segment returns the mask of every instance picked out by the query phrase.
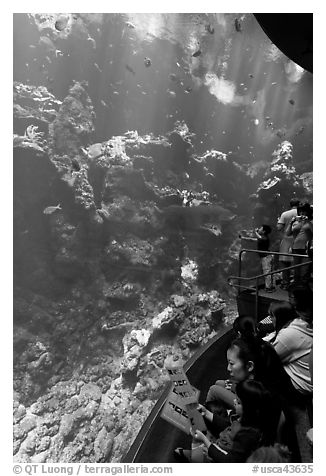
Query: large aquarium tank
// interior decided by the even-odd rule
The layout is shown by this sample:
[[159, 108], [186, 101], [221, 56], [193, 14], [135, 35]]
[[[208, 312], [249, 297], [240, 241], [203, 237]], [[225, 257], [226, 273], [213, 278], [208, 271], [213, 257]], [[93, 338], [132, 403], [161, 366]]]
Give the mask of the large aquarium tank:
[[14, 459], [18, 462], [39, 463], [72, 462], [121, 462], [169, 379], [162, 368], [166, 357], [176, 353], [186, 360], [237, 315], [235, 292], [227, 283], [228, 276], [237, 274], [240, 233], [249, 233], [262, 222], [272, 226], [272, 249], [277, 250], [279, 240], [275, 222], [294, 196], [312, 201], [312, 75], [283, 54], [268, 38], [252, 13], [140, 13], [136, 14], [120, 13], [17, 13], [13, 15], [13, 128], [14, 328]]

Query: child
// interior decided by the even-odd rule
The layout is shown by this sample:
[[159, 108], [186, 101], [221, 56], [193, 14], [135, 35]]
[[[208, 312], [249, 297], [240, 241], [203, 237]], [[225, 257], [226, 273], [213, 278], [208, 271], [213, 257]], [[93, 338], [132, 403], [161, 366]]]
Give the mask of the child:
[[[270, 242], [269, 235], [271, 232], [271, 226], [263, 224], [260, 228], [255, 229], [255, 233], [257, 238], [257, 251], [269, 251]], [[261, 259], [262, 269], [264, 274], [268, 273], [272, 271], [272, 265], [273, 255], [269, 254], [259, 253], [260, 261]], [[265, 289], [267, 292], [271, 292], [275, 291], [275, 287], [273, 285], [273, 276], [268, 274], [265, 278]]]
[[191, 451], [181, 448], [177, 448], [174, 453], [178, 460], [196, 462], [245, 462], [252, 452], [261, 445], [269, 445], [274, 443], [275, 426], [278, 422], [273, 411], [273, 401], [271, 396], [260, 382], [253, 380], [246, 380], [237, 384], [234, 405], [235, 415], [231, 416], [229, 422], [227, 422], [217, 414], [214, 414], [201, 405], [199, 405], [199, 410], [205, 418], [213, 424], [215, 428], [219, 430], [219, 436], [215, 443], [207, 436], [198, 430], [191, 433], [194, 439]]
[[[261, 252], [262, 251], [269, 251], [270, 244], [270, 240], [268, 235], [271, 233], [271, 228], [269, 225], [263, 224], [260, 228], [256, 228], [254, 232], [257, 238], [247, 237], [246, 236], [246, 240], [257, 241], [257, 250]], [[271, 254], [259, 253], [259, 257], [261, 261], [263, 273], [264, 274], [268, 273], [272, 271], [272, 265], [273, 255]], [[274, 292], [276, 288], [273, 285], [273, 275], [266, 275], [265, 278], [265, 290], [268, 292]], [[239, 238], [243, 238], [241, 234], [239, 234]]]

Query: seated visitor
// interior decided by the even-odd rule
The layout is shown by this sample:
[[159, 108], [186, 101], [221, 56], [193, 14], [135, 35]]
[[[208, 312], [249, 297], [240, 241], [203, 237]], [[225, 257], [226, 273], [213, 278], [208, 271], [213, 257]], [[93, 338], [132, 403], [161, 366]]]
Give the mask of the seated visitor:
[[192, 433], [193, 441], [191, 450], [186, 450], [182, 448], [178, 448], [173, 452], [179, 461], [202, 462], [222, 462], [224, 463], [245, 462], [251, 453], [260, 445], [269, 445], [274, 443], [277, 422], [273, 408], [273, 400], [270, 394], [261, 383], [254, 380], [246, 380], [237, 384], [234, 402], [235, 414], [233, 414], [227, 422], [218, 415], [211, 412], [203, 406], [199, 405], [199, 409], [205, 419], [213, 425], [218, 435], [217, 439], [198, 430]]
[[227, 408], [233, 408], [234, 402], [234, 393], [236, 384], [247, 379], [254, 379], [255, 375], [254, 370], [256, 357], [249, 345], [245, 340], [238, 338], [232, 342], [227, 350], [227, 360], [228, 364], [227, 369], [230, 375], [230, 379], [226, 380], [217, 380], [214, 385], [211, 386], [207, 394], [206, 403], [215, 402], [222, 403]]
[[287, 446], [282, 445], [278, 443], [274, 443], [276, 444], [272, 446], [264, 446], [260, 447], [253, 452], [249, 457], [246, 462], [249, 463], [289, 463], [291, 460], [291, 454]]
[[235, 387], [237, 383], [246, 379], [255, 379], [261, 381], [268, 390], [274, 395], [276, 400], [280, 403], [280, 399], [287, 390], [289, 384], [287, 375], [283, 367], [282, 363], [273, 346], [256, 335], [256, 329], [254, 319], [249, 316], [241, 316], [234, 321], [234, 328], [239, 337], [231, 343], [227, 351], [228, 369], [231, 378], [227, 380], [218, 380], [210, 387], [206, 397], [206, 401], [205, 405], [209, 408], [215, 410], [220, 409], [221, 414], [226, 414], [224, 409], [233, 408], [233, 404]]
[[300, 317], [308, 322], [312, 325], [313, 317], [313, 293], [312, 289], [308, 286], [304, 284], [298, 284], [294, 283], [290, 285], [288, 291], [289, 301], [293, 306], [298, 317]]
[[290, 303], [286, 302], [273, 302], [270, 307], [270, 316], [274, 321], [275, 331], [263, 339], [271, 343], [281, 360], [285, 370], [291, 381], [293, 387], [290, 397], [296, 400], [300, 399], [300, 395], [307, 395], [311, 394], [313, 389], [309, 369], [309, 360], [313, 337], [313, 332], [311, 324], [304, 316], [296, 314]]

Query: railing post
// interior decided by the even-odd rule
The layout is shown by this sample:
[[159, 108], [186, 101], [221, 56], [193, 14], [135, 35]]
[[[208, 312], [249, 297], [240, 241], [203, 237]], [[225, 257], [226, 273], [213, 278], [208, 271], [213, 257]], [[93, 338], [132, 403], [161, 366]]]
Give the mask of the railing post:
[[255, 306], [255, 317], [257, 323], [258, 321], [258, 300], [259, 296], [258, 291], [258, 277], [256, 277], [256, 289]]
[[[238, 282], [238, 286], [242, 285], [241, 284], [241, 280], [242, 264], [242, 260], [241, 262], [242, 256], [242, 249], [239, 254], [239, 263], [238, 274], [239, 278]], [[239, 287], [238, 294], [239, 296], [240, 292], [240, 287]]]

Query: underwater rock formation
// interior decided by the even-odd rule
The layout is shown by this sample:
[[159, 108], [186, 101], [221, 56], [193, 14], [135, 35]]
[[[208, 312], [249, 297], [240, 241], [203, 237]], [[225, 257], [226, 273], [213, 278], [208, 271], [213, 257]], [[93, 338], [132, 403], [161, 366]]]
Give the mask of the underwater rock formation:
[[[239, 248], [238, 231], [251, 226], [248, 191], [258, 188], [246, 171], [224, 153], [213, 149], [202, 154], [194, 153], [193, 134], [185, 122], [177, 122], [166, 136], [128, 131], [100, 142], [92, 136], [95, 130], [95, 112], [85, 83], [75, 82], [61, 103], [45, 89], [16, 84], [14, 100], [16, 125], [14, 167], [18, 186], [14, 189], [15, 275], [14, 324], [14, 453], [16, 462], [118, 462], [123, 457], [168, 380], [163, 368], [165, 358], [176, 350], [186, 359], [221, 328], [228, 317], [225, 299], [228, 295], [226, 276], [233, 273]], [[305, 179], [297, 176], [291, 164], [291, 147], [287, 143], [276, 152], [275, 159], [257, 191], [256, 202], [271, 211], [270, 220], [276, 211], [271, 198], [280, 189], [287, 198], [295, 189], [298, 194]], [[50, 214], [43, 213], [48, 206], [56, 209]]]
[[256, 192], [251, 198], [256, 204], [254, 208], [254, 218], [256, 226], [262, 223], [269, 223], [272, 227], [276, 225], [278, 217], [283, 210], [280, 208], [291, 201], [289, 200], [295, 196], [301, 199], [306, 199], [311, 200], [312, 196], [310, 190], [305, 186], [304, 177], [297, 174], [293, 159], [293, 145], [288, 141], [283, 141], [273, 153], [271, 162], [269, 167], [264, 174], [263, 180], [259, 185]]

